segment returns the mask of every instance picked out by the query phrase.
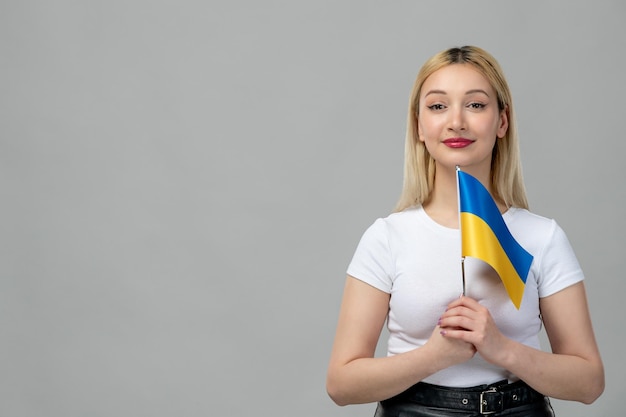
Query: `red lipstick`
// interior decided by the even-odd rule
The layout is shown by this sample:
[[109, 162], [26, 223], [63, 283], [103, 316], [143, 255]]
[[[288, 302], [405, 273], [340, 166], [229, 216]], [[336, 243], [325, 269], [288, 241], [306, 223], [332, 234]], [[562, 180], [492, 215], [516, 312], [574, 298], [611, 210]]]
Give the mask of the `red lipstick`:
[[443, 143], [447, 146], [453, 148], [463, 148], [468, 146], [473, 143], [473, 141], [469, 139], [463, 138], [450, 138], [443, 141]]

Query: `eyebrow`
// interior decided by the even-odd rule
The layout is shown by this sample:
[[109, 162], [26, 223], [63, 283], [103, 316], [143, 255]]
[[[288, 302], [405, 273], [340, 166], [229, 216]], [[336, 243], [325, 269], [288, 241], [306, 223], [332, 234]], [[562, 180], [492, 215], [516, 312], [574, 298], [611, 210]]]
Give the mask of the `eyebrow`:
[[[477, 93], [481, 93], [489, 97], [489, 95], [485, 90], [479, 89], [471, 89], [473, 90], [468, 90], [465, 94], [465, 95], [469, 95]], [[440, 90], [434, 89], [436, 90], [431, 90], [427, 93], [426, 93], [424, 97], [428, 97], [426, 96], [433, 94], [438, 94], [447, 95], [446, 91], [442, 90]]]

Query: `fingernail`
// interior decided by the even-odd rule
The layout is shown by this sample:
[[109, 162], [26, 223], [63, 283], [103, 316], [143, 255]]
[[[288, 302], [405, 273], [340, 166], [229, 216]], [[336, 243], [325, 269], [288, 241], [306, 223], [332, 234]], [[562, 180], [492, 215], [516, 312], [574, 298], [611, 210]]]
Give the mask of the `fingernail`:
[[445, 331], [447, 330], [441, 330], [440, 333], [442, 336], [445, 336], [447, 332]]
[[437, 324], [437, 325], [441, 325], [441, 323], [442, 319], [440, 318], [439, 317]]

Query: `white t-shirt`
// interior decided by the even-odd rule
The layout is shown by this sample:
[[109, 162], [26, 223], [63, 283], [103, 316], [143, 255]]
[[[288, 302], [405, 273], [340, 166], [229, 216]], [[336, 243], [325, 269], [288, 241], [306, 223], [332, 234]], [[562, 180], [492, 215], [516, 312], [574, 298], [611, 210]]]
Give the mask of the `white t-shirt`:
[[[365, 282], [380, 290], [390, 294], [390, 306], [387, 324], [389, 332], [388, 355], [399, 354], [424, 345], [449, 303], [460, 296], [462, 291], [460, 230], [445, 227], [432, 220], [420, 206], [378, 219], [369, 227], [362, 237], [347, 271], [349, 275]], [[583, 280], [583, 273], [565, 234], [555, 221], [534, 214], [524, 209], [511, 208], [502, 215], [514, 238], [534, 257], [527, 279], [520, 310], [513, 305], [499, 277], [491, 267], [480, 260], [468, 257], [465, 261], [466, 295], [475, 299], [488, 308], [501, 332], [508, 337], [534, 348], [540, 348], [539, 337], [541, 326], [539, 300]], [[492, 383], [504, 379], [515, 382], [518, 378], [504, 369], [491, 365], [477, 353], [470, 361], [444, 369], [426, 378], [424, 382], [453, 387], [466, 387]]]

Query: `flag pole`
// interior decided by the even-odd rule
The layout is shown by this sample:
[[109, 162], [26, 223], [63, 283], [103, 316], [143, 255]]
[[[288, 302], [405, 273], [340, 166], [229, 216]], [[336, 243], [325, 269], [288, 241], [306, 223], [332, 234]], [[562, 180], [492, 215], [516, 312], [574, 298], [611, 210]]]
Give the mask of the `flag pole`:
[[466, 294], [466, 285], [465, 274], [465, 270], [464, 266], [465, 256], [462, 256], [461, 258], [461, 262], [462, 280], [462, 295], [465, 296]]
[[[459, 232], [461, 235], [461, 254], [462, 252], [462, 242], [461, 219], [461, 208], [460, 195], [459, 180], [459, 176], [460, 166], [457, 165], [456, 168], [457, 192], [458, 207], [459, 219]], [[466, 296], [466, 288], [465, 269], [464, 262], [466, 257], [462, 255], [461, 258], [461, 263], [462, 285], [462, 296]]]

